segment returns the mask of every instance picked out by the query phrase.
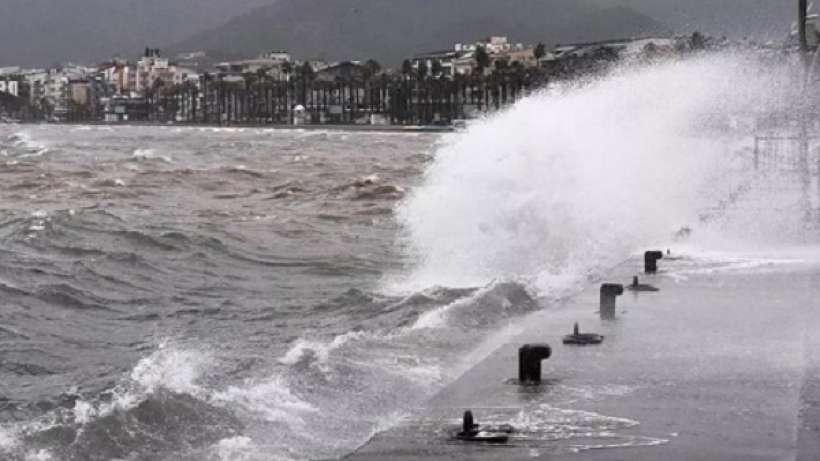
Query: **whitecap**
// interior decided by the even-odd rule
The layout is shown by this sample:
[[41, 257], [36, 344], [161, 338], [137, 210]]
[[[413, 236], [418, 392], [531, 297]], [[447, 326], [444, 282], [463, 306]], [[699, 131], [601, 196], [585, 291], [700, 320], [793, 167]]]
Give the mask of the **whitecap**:
[[259, 416], [269, 422], [280, 422], [301, 427], [303, 421], [300, 415], [319, 412], [318, 408], [294, 395], [287, 385], [286, 381], [279, 374], [262, 380], [247, 380], [242, 386], [231, 386], [223, 391], [215, 392], [210, 400], [214, 403], [237, 405], [248, 412]]

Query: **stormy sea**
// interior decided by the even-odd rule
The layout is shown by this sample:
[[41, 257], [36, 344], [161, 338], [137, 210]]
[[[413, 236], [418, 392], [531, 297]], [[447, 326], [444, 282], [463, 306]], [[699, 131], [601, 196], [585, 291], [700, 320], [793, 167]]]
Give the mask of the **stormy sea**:
[[337, 458], [349, 453], [459, 376], [505, 340], [528, 313], [553, 307], [644, 246], [691, 234], [716, 249], [728, 241], [805, 241], [803, 205], [816, 206], [816, 196], [798, 202], [782, 192], [790, 171], [752, 169], [750, 126], [741, 116], [725, 122], [727, 114], [751, 114], [770, 103], [760, 96], [788, 86], [787, 76], [749, 72], [746, 60], [723, 57], [621, 69], [604, 78], [546, 89], [497, 114], [474, 121], [464, 132], [441, 134], [290, 129], [135, 126], [0, 125], [0, 460], [277, 460]]

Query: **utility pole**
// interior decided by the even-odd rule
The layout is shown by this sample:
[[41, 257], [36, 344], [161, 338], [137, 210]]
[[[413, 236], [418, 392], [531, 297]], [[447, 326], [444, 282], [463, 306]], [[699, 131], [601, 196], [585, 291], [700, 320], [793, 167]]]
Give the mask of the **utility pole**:
[[811, 218], [811, 201], [809, 197], [811, 186], [811, 175], [809, 165], [808, 113], [807, 106], [807, 96], [809, 81], [811, 61], [809, 54], [807, 35], [808, 0], [798, 0], [798, 22], [799, 50], [802, 69], [801, 82], [799, 100], [799, 106], [797, 115], [799, 120], [798, 165], [803, 193], [802, 201], [805, 209], [805, 218], [807, 225]]
[[807, 28], [808, 4], [808, 0], [798, 0], [798, 26], [800, 45], [800, 52], [804, 54], [808, 53]]

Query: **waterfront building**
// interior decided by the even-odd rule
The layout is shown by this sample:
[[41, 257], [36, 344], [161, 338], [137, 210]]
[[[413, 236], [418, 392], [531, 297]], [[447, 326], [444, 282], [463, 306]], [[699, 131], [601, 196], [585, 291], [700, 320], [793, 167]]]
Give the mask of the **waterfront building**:
[[132, 96], [136, 94], [137, 76], [136, 67], [123, 60], [114, 60], [113, 62], [102, 65], [99, 69], [98, 73], [107, 84], [113, 85], [116, 95], [123, 95]]
[[220, 63], [215, 66], [219, 73], [225, 75], [239, 75], [263, 72], [270, 77], [276, 79], [287, 79], [289, 70], [292, 66], [292, 62], [290, 53], [284, 50], [271, 50], [261, 54], [256, 58], [241, 60], [224, 62]]
[[173, 72], [170, 67], [169, 60], [160, 56], [158, 50], [150, 50], [137, 62], [136, 69], [136, 81], [135, 90], [137, 93], [144, 94], [153, 89], [153, 85], [158, 81], [163, 82], [169, 82], [173, 81]]
[[458, 75], [469, 75], [475, 72], [476, 67], [475, 56], [479, 47], [483, 48], [490, 58], [490, 66], [494, 65], [495, 61], [503, 60], [510, 64], [520, 62], [526, 67], [536, 67], [538, 63], [534, 55], [534, 47], [525, 47], [522, 43], [512, 44], [506, 36], [493, 36], [470, 44], [456, 43], [451, 50], [445, 50], [422, 53], [411, 57], [411, 65], [417, 72], [420, 66], [425, 66], [427, 70], [426, 74], [430, 75], [436, 62], [441, 66], [441, 75], [452, 78]]
[[314, 79], [317, 81], [329, 82], [344, 81], [348, 82], [353, 81], [363, 81], [366, 73], [364, 66], [356, 61], [347, 61], [334, 64], [318, 69], [314, 69], [316, 73]]
[[462, 72], [457, 72], [456, 62], [463, 54], [454, 49], [452, 50], [444, 50], [418, 54], [411, 59], [413, 69], [418, 70], [419, 66], [423, 66], [426, 70], [427, 75], [431, 74], [436, 62], [440, 64], [441, 70], [441, 75], [449, 77], [453, 77], [458, 73], [463, 73], [464, 67], [458, 67]]
[[20, 95], [19, 88], [19, 82], [15, 80], [12, 80], [0, 80], [0, 92], [12, 95], [16, 97]]
[[497, 53], [490, 55], [492, 66], [497, 61], [501, 60], [506, 61], [508, 65], [519, 63], [526, 68], [533, 68], [538, 66], [538, 60], [535, 56], [535, 47], [516, 47]]

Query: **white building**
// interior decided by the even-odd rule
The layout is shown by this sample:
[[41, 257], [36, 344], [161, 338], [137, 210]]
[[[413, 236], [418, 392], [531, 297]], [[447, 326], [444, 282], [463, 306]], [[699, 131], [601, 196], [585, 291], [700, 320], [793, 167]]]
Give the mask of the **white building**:
[[272, 50], [262, 54], [259, 58], [279, 63], [287, 62], [291, 61], [291, 56], [289, 52], [285, 50]]
[[0, 67], [0, 76], [4, 76], [20, 74], [23, 70], [18, 66], [11, 66], [9, 67]]
[[43, 70], [36, 70], [24, 74], [24, 77], [29, 87], [30, 104], [37, 105], [45, 96], [45, 88], [48, 77], [48, 73]]
[[144, 93], [153, 86], [154, 82], [158, 80], [163, 81], [171, 81], [173, 78], [168, 59], [153, 55], [143, 57], [137, 62], [136, 69], [136, 78], [135, 91], [138, 93]]
[[0, 93], [5, 93], [10, 94], [16, 97], [19, 96], [19, 82], [14, 80], [0, 80]]

